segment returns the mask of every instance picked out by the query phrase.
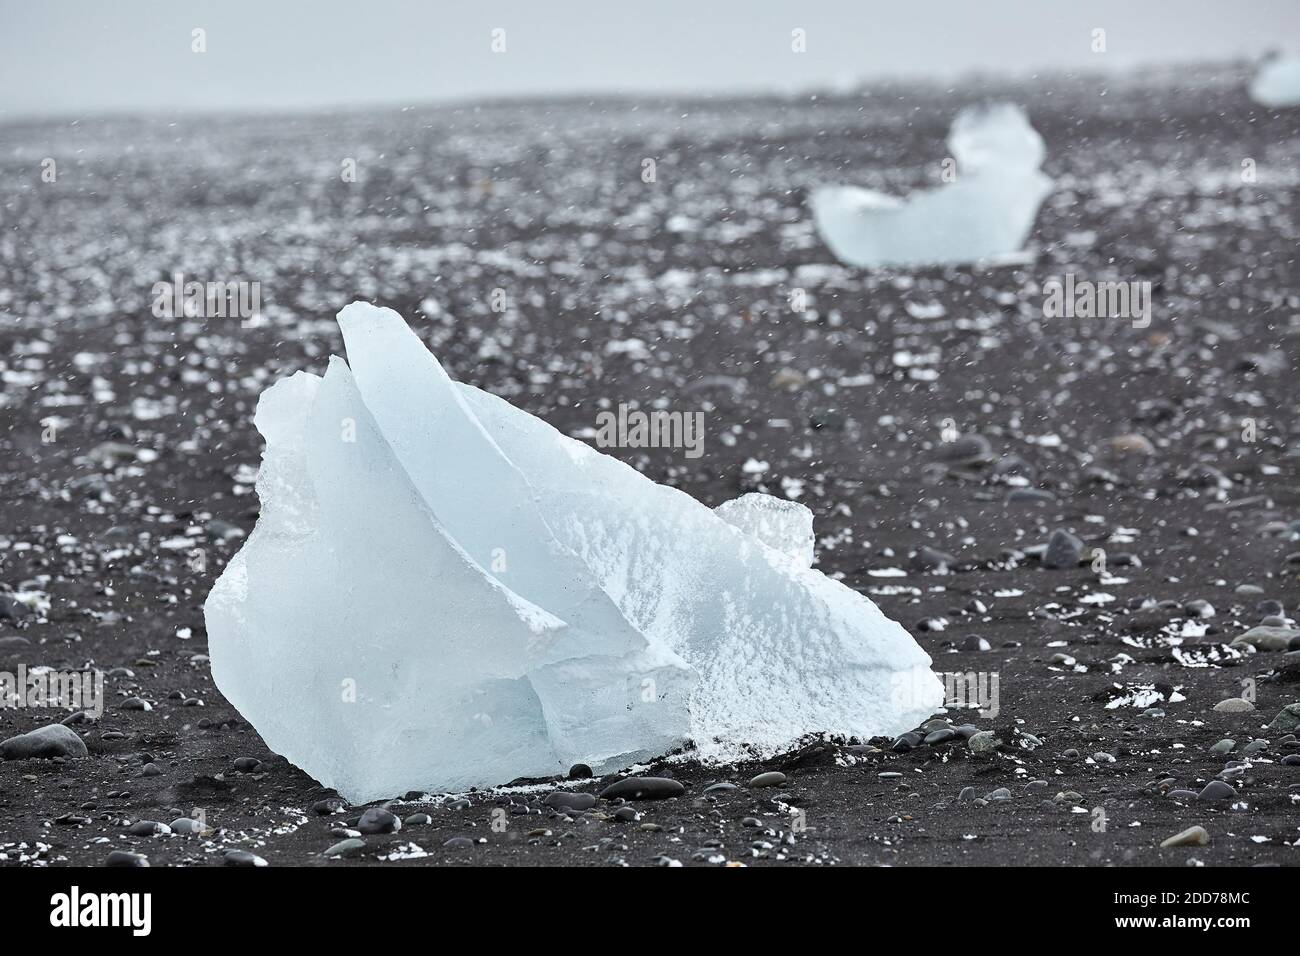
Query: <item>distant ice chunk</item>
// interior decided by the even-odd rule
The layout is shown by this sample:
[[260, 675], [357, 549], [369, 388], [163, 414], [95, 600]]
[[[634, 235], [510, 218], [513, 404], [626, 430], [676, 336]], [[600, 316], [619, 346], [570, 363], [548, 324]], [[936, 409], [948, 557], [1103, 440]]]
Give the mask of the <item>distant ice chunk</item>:
[[1019, 252], [1032, 228], [1039, 206], [1051, 190], [1051, 180], [1038, 169], [1046, 156], [1043, 141], [1019, 108], [1010, 104], [968, 109], [957, 116], [947, 141], [956, 163], [955, 182], [902, 199], [852, 186], [821, 187], [813, 193], [811, 203], [818, 232], [839, 260], [856, 267], [915, 266], [965, 263], [999, 259]]
[[491, 395], [452, 381], [397, 313], [356, 302], [339, 313], [351, 366], [334, 357], [323, 378], [300, 372], [264, 392], [254, 421], [267, 442], [257, 488], [263, 507], [257, 527], [214, 586], [205, 606], [214, 680], [272, 748], [354, 802], [418, 789], [449, 791], [559, 773], [578, 761], [605, 772], [693, 743], [704, 760], [771, 753], [814, 731], [867, 736], [909, 730], [942, 705], [943, 691], [923, 650], [866, 598], [812, 569], [811, 513], [798, 504], [749, 494], [713, 512], [676, 489], [663, 487]]
[[729, 524], [754, 537], [768, 546], [789, 555], [803, 567], [811, 567], [815, 556], [812, 511], [800, 503], [761, 493], [748, 493], [726, 502], [714, 509], [714, 513]]
[[1263, 65], [1250, 86], [1250, 94], [1253, 100], [1262, 105], [1275, 108], [1300, 105], [1300, 55], [1285, 55], [1273, 58]]

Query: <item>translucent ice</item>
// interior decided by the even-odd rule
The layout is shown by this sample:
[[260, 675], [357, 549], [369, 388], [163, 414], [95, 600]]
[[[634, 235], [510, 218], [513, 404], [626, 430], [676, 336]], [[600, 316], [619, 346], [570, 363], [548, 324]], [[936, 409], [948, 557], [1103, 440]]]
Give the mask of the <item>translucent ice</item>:
[[936, 189], [917, 193], [905, 200], [853, 186], [823, 187], [814, 192], [811, 202], [817, 229], [831, 251], [845, 263], [859, 267], [953, 264], [993, 259], [1019, 251], [1025, 242], [1042, 201], [1050, 191], [1051, 180], [1038, 169], [1045, 156], [1043, 141], [1020, 109], [1007, 103], [960, 113], [951, 129], [948, 144], [956, 163], [956, 181]]
[[800, 503], [758, 493], [749, 493], [726, 502], [714, 509], [714, 513], [731, 525], [755, 537], [770, 547], [788, 554], [805, 567], [811, 567], [815, 556], [812, 512]]
[[1263, 65], [1251, 85], [1250, 94], [1253, 100], [1263, 105], [1276, 108], [1300, 105], [1300, 55], [1277, 56]]
[[453, 382], [397, 313], [356, 302], [339, 313], [350, 364], [333, 358], [323, 378], [299, 372], [263, 394], [255, 421], [267, 444], [258, 484], [263, 509], [256, 529], [214, 586], [205, 607], [214, 679], [273, 749], [355, 802], [416, 789], [452, 790], [562, 772], [577, 761], [605, 772], [692, 742], [705, 760], [776, 751], [808, 733], [895, 734], [911, 728], [942, 704], [942, 689], [924, 652], [866, 598], [811, 569], [811, 513], [792, 502], [737, 500], [714, 512], [679, 491], [659, 485], [493, 396]]

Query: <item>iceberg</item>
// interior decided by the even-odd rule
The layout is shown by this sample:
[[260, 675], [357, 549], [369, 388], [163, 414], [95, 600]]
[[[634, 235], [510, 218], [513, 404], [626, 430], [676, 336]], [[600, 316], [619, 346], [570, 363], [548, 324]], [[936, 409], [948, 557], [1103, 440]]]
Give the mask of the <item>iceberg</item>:
[[902, 734], [943, 705], [943, 689], [920, 646], [864, 596], [812, 569], [812, 514], [800, 504], [750, 494], [714, 510], [559, 432], [545, 422], [485, 392], [453, 381], [397, 312], [355, 302], [338, 313], [349, 361], [332, 357], [323, 376], [300, 372], [273, 385], [261, 396], [254, 421], [267, 443], [256, 486], [263, 507], [256, 527], [214, 585], [204, 606], [213, 676], [221, 691], [276, 752], [355, 803], [420, 789], [449, 792], [556, 774], [581, 761], [601, 774], [687, 746], [706, 762], [770, 755], [818, 731], [863, 737]]
[[1289, 107], [1300, 105], [1300, 56], [1294, 55], [1274, 57], [1262, 66], [1250, 86], [1250, 96], [1256, 103], [1273, 108]]
[[1025, 243], [1041, 204], [1051, 190], [1051, 180], [1038, 169], [1046, 156], [1043, 141], [1018, 106], [1003, 104], [988, 107], [967, 109], [957, 116], [947, 141], [956, 163], [957, 179], [950, 184], [902, 199], [853, 186], [826, 186], [813, 191], [811, 205], [817, 230], [832, 253], [844, 263], [857, 267], [946, 265], [992, 260], [1019, 252]]

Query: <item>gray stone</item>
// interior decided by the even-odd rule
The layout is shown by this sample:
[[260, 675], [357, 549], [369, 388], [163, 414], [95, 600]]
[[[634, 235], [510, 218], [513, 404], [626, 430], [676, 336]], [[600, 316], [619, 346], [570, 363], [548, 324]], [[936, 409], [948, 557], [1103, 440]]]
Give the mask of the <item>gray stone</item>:
[[1268, 726], [1270, 730], [1279, 731], [1284, 733], [1296, 731], [1300, 726], [1300, 703], [1293, 703], [1286, 706], [1279, 712]]
[[1235, 788], [1220, 780], [1210, 780], [1198, 795], [1198, 800], [1212, 802], [1222, 801], [1236, 798], [1238, 794]]
[[1160, 844], [1161, 848], [1189, 846], [1204, 846], [1209, 844], [1210, 840], [1208, 832], [1202, 827], [1198, 825], [1194, 825], [1166, 839]]
[[1228, 698], [1214, 705], [1213, 710], [1220, 713], [1244, 713], [1253, 711], [1255, 708], [1253, 703], [1242, 698]]
[[84, 742], [74, 731], [62, 724], [53, 724], [19, 735], [7, 739], [0, 743], [0, 756], [5, 760], [16, 760], [38, 758], [48, 759], [58, 757], [84, 757], [89, 754]]
[[771, 772], [760, 773], [749, 780], [748, 785], [751, 788], [760, 788], [784, 785], [787, 781], [787, 777], [784, 773], [776, 771], [769, 771]]
[[324, 851], [325, 857], [354, 857], [367, 847], [365, 841], [357, 838], [349, 838], [335, 843]]
[[621, 798], [632, 800], [666, 799], [680, 796], [685, 793], [685, 788], [680, 782], [670, 778], [652, 777], [632, 777], [618, 781], [601, 791], [600, 798], [608, 800]]
[[1250, 645], [1261, 651], [1287, 651], [1290, 641], [1295, 637], [1300, 636], [1300, 631], [1287, 628], [1272, 627], [1260, 625], [1251, 629], [1231, 641], [1233, 645]]
[[1084, 547], [1083, 541], [1073, 534], [1063, 529], [1057, 529], [1052, 533], [1042, 558], [1042, 563], [1044, 567], [1052, 569], [1064, 569], [1077, 567], [1083, 555]]

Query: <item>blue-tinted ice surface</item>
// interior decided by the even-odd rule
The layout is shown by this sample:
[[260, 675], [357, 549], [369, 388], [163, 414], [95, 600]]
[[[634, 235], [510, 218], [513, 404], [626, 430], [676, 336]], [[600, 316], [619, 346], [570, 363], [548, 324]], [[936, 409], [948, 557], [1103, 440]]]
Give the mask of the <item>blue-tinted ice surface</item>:
[[865, 597], [812, 569], [811, 513], [745, 497], [714, 512], [678, 490], [662, 486], [486, 392], [453, 382], [396, 312], [356, 302], [339, 313], [350, 365], [335, 357], [322, 378], [301, 372], [270, 387], [259, 402], [255, 423], [267, 441], [258, 486], [263, 508], [257, 527], [216, 583], [205, 606], [213, 673], [219, 688], [275, 750], [353, 802], [381, 798], [413, 789], [452, 791], [563, 772], [576, 761], [605, 772], [691, 744], [705, 761], [772, 754], [810, 732], [891, 736], [912, 728], [942, 705], [942, 688], [919, 645]]
[[1274, 58], [1263, 65], [1250, 85], [1250, 96], [1261, 105], [1277, 108], [1300, 105], [1300, 55], [1282, 55]]
[[810, 198], [815, 221], [823, 240], [839, 260], [856, 267], [915, 266], [970, 263], [997, 259], [1020, 252], [1032, 228], [1038, 209], [1051, 187], [1051, 180], [1039, 170], [1045, 155], [1044, 143], [1019, 107], [1003, 103], [992, 107], [969, 109], [959, 114], [950, 131], [948, 145], [956, 164], [955, 182], [902, 199], [854, 186], [830, 186], [817, 189]]

